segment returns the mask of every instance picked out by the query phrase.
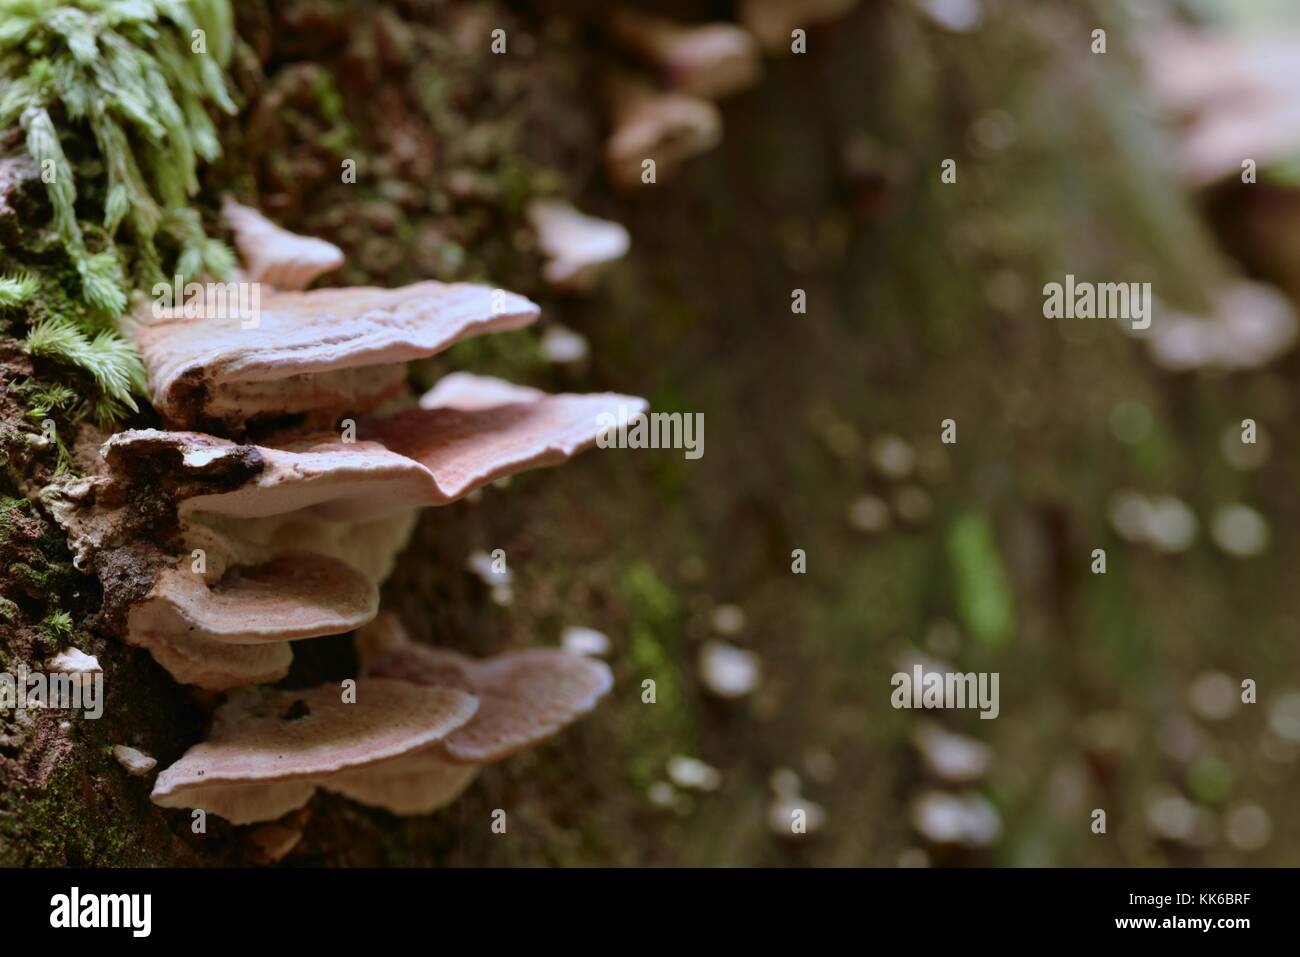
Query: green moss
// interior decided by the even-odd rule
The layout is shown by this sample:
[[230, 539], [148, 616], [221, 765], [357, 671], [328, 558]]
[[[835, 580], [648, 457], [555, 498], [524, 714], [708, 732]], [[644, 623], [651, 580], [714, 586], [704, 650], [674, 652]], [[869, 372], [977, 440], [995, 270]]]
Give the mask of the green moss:
[[30, 593], [43, 596], [52, 596], [73, 585], [73, 577], [71, 567], [67, 565], [41, 563], [41, 567], [37, 568], [26, 562], [14, 562], [8, 566], [7, 572], [10, 578]]
[[630, 615], [638, 622], [655, 629], [667, 628], [675, 623], [681, 609], [675, 594], [658, 576], [653, 567], [644, 562], [636, 562], [628, 566], [621, 580], [622, 593]]
[[[146, 288], [174, 273], [188, 279], [203, 273], [224, 279], [234, 268], [234, 256], [224, 244], [209, 237], [191, 200], [199, 191], [198, 166], [219, 156], [220, 146], [208, 107], [234, 113], [223, 71], [234, 41], [230, 0], [108, 2], [99, 0], [0, 0], [0, 131], [18, 125], [50, 202], [50, 224], [26, 223], [20, 250], [0, 260], [0, 312], [16, 312], [23, 325], [31, 326], [31, 351], [86, 371], [94, 381], [82, 410], [107, 428], [134, 408], [133, 395], [145, 395], [143, 374], [133, 347], [112, 328], [112, 320], [126, 310], [130, 288]], [[62, 248], [66, 264], [52, 262], [47, 252]]]
[[499, 376], [508, 380], [525, 382], [540, 376], [547, 366], [540, 354], [536, 334], [527, 329], [487, 336], [476, 337], [461, 342], [446, 354], [446, 367]]
[[531, 163], [517, 154], [508, 153], [501, 157], [497, 171], [497, 191], [502, 209], [514, 216], [521, 215], [525, 205], [535, 192], [534, 183], [535, 175]]
[[1223, 805], [1231, 798], [1236, 776], [1233, 767], [1221, 758], [1214, 755], [1206, 755], [1197, 759], [1189, 769], [1187, 780], [1189, 792], [1198, 800], [1211, 805]]
[[[7, 87], [0, 99], [0, 129], [20, 122], [28, 151], [40, 169], [53, 209], [55, 231], [80, 276], [82, 299], [109, 317], [125, 309], [124, 276], [133, 271], [149, 284], [163, 276], [155, 239], [166, 238], [177, 244], [179, 268], [188, 276], [205, 267], [215, 275], [228, 270], [231, 261], [194, 226], [188, 202], [198, 192], [197, 165], [220, 154], [215, 128], [205, 109], [209, 103], [234, 113], [222, 71], [233, 41], [229, 0], [197, 0], [184, 4], [151, 0], [106, 4], [97, 0], [0, 0], [0, 77]], [[93, 198], [107, 242], [104, 249], [93, 249], [75, 207], [85, 197]], [[131, 243], [118, 246], [113, 238], [125, 222]]]
[[[629, 777], [636, 786], [644, 789], [659, 776], [668, 758], [674, 753], [690, 751], [695, 725], [691, 704], [683, 686], [680, 645], [681, 609], [676, 596], [648, 563], [637, 561], [628, 566], [622, 577], [620, 585], [629, 620], [630, 651], [637, 692], [624, 706], [625, 722], [629, 759], [627, 770]], [[655, 681], [655, 703], [642, 702], [642, 682], [647, 679]]]
[[313, 64], [306, 68], [310, 69], [309, 79], [311, 91], [316, 103], [316, 114], [329, 125], [329, 129], [319, 133], [318, 144], [323, 150], [336, 156], [345, 156], [356, 139], [355, 131], [347, 118], [344, 99], [332, 75], [318, 65]]
[[13, 275], [0, 276], [0, 310], [7, 310], [28, 304], [34, 297], [39, 287], [38, 279], [29, 272], [20, 272]]
[[14, 843], [11, 853], [17, 852], [20, 847], [26, 852], [25, 859], [1, 862], [9, 865], [22, 864], [29, 866], [65, 866], [71, 863], [86, 865], [129, 865], [138, 855], [133, 849], [138, 846], [139, 837], [128, 824], [129, 816], [123, 815], [119, 824], [99, 813], [94, 803], [86, 801], [82, 784], [86, 769], [77, 761], [65, 761], [56, 766], [40, 792], [26, 794], [22, 805], [23, 841]]
[[964, 624], [972, 637], [986, 647], [1001, 648], [1012, 638], [1015, 628], [1015, 611], [1010, 585], [990, 522], [983, 514], [968, 511], [957, 518], [950, 528], [947, 541], [949, 557], [954, 576], [958, 610]]
[[40, 634], [47, 644], [55, 646], [74, 638], [75, 630], [71, 616], [67, 611], [54, 611], [47, 615], [39, 627]]
[[133, 346], [114, 331], [105, 330], [89, 335], [82, 331], [72, 319], [61, 317], [41, 321], [31, 329], [26, 340], [28, 348], [33, 355], [74, 365], [88, 373], [99, 389], [99, 398], [90, 406], [100, 425], [106, 427], [128, 410], [134, 412], [138, 410], [133, 394], [144, 394], [146, 390], [146, 374], [142, 363]]

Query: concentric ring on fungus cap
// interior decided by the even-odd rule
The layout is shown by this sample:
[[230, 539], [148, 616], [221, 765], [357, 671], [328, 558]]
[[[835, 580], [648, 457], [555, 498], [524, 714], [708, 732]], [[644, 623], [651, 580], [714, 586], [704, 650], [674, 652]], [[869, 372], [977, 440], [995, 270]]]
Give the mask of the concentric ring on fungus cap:
[[151, 797], [156, 805], [174, 808], [200, 808], [237, 824], [272, 820], [307, 803], [317, 785], [327, 783], [331, 775], [394, 759], [429, 747], [472, 718], [479, 704], [475, 696], [455, 688], [425, 686], [379, 678], [357, 679], [355, 703], [345, 703], [339, 684], [297, 691], [241, 689], [216, 711], [211, 734], [158, 776]]
[[357, 634], [358, 653], [364, 675], [397, 679], [428, 686], [464, 688], [479, 697], [479, 708], [474, 717], [436, 745], [401, 758], [332, 776], [323, 786], [358, 801], [400, 814], [427, 814], [456, 798], [472, 781], [481, 766], [501, 760], [550, 737], [591, 711], [612, 686], [612, 675], [605, 663], [554, 649], [526, 649], [479, 660], [441, 648], [411, 643], [394, 617], [384, 613]]

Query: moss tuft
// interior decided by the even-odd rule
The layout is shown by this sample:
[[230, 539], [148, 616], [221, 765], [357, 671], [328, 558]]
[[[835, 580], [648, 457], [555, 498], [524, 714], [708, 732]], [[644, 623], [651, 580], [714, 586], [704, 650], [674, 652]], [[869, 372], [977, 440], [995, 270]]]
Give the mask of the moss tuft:
[[26, 342], [33, 356], [69, 363], [89, 373], [101, 393], [101, 400], [95, 404], [94, 411], [102, 428], [118, 417], [125, 410], [138, 411], [132, 393], [141, 394], [145, 391], [146, 375], [141, 361], [131, 344], [114, 331], [102, 330], [90, 336], [69, 319], [61, 317], [41, 321], [29, 331]]
[[38, 280], [31, 273], [21, 272], [14, 275], [0, 276], [0, 310], [10, 310], [27, 304], [34, 298], [39, 286]]
[[[98, 313], [111, 318], [125, 310], [127, 277], [145, 286], [164, 278], [156, 241], [161, 235], [176, 245], [178, 267], [186, 277], [202, 270], [224, 276], [230, 262], [221, 245], [204, 236], [188, 200], [198, 192], [197, 162], [214, 160], [221, 151], [207, 105], [234, 112], [223, 74], [233, 40], [229, 0], [111, 2], [107, 0], [0, 0], [0, 129], [21, 123], [28, 151], [39, 168], [53, 208], [55, 232], [78, 272], [83, 300]], [[98, 209], [106, 248], [92, 251], [75, 206], [87, 195]], [[124, 222], [130, 233], [130, 244], [117, 245], [114, 238]]]
[[[50, 202], [50, 229], [24, 239], [21, 249], [0, 258], [0, 318], [16, 310], [19, 328], [32, 327], [27, 341], [33, 354], [84, 370], [96, 386], [76, 410], [51, 402], [47, 392], [32, 412], [60, 410], [76, 418], [89, 414], [105, 429], [136, 409], [134, 397], [146, 395], [143, 371], [132, 347], [111, 326], [127, 308], [131, 288], [149, 288], [175, 274], [185, 281], [204, 275], [227, 279], [236, 263], [227, 245], [208, 236], [192, 199], [199, 191], [198, 167], [219, 157], [220, 144], [209, 108], [235, 113], [224, 73], [235, 41], [230, 0], [0, 0], [0, 133], [17, 126]], [[49, 250], [63, 249], [67, 263], [49, 259]]]

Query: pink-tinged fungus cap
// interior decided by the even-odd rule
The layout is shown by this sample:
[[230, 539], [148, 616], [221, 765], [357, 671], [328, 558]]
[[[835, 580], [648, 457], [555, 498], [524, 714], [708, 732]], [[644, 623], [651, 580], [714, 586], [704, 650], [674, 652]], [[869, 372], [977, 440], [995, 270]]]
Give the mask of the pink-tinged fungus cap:
[[345, 259], [342, 251], [333, 244], [317, 238], [301, 236], [277, 226], [255, 209], [240, 204], [226, 196], [222, 208], [222, 221], [232, 232], [249, 281], [262, 282], [281, 290], [301, 290], [306, 288], [315, 278], [342, 265]]
[[464, 372], [454, 372], [443, 376], [419, 401], [420, 408], [448, 408], [471, 411], [502, 405], [533, 401], [544, 397], [545, 393], [535, 388], [517, 385], [497, 378]]
[[444, 407], [409, 409], [371, 420], [362, 429], [363, 436], [425, 466], [432, 480], [428, 504], [443, 504], [454, 500], [495, 479], [526, 470], [557, 464], [594, 445], [608, 427], [605, 422], [638, 414], [647, 407], [643, 399], [606, 393], [586, 395], [544, 395], [534, 400], [468, 410]]
[[617, 87], [613, 132], [606, 143], [605, 155], [608, 175], [615, 186], [626, 189], [641, 185], [644, 160], [655, 160], [656, 175], [667, 175], [681, 162], [715, 147], [722, 139], [721, 114], [713, 103], [680, 93], [662, 92], [629, 86]]
[[[646, 410], [644, 399], [616, 394], [548, 394], [487, 377], [454, 374], [441, 381], [414, 407], [363, 421], [357, 441], [347, 443], [328, 433], [277, 439], [277, 446], [237, 446], [254, 454], [263, 467], [254, 477], [233, 489], [188, 495], [182, 513], [254, 518], [308, 510], [316, 516], [356, 521], [402, 509], [448, 504], [490, 481], [526, 470], [558, 464], [593, 446], [611, 422]], [[197, 446], [186, 437], [187, 461], [234, 453], [208, 442]]]
[[407, 816], [428, 814], [450, 803], [462, 794], [477, 776], [480, 769], [477, 765], [454, 764], [442, 757], [435, 747], [378, 764], [333, 775], [322, 783], [323, 788], [363, 804]]
[[158, 776], [151, 798], [165, 808], [201, 808], [237, 824], [271, 820], [308, 802], [315, 786], [337, 773], [387, 761], [430, 747], [470, 719], [478, 706], [474, 696], [452, 688], [422, 686], [407, 682], [365, 678], [357, 680], [355, 704], [345, 703], [339, 685], [328, 685], [301, 691], [249, 689], [235, 693], [217, 712], [209, 739], [189, 749], [182, 758]]
[[129, 623], [125, 636], [127, 643], [145, 648], [159, 665], [165, 669], [176, 681], [212, 691], [222, 691], [249, 685], [274, 683], [287, 675], [292, 662], [292, 651], [288, 642], [274, 642], [257, 645], [230, 644], [204, 637], [198, 633], [178, 633], [169, 629], [154, 630], [141, 623]]
[[1271, 33], [1262, 37], [1179, 29], [1158, 31], [1144, 46], [1154, 97], [1184, 123], [1179, 145], [1179, 163], [1189, 181], [1201, 185], [1241, 173], [1243, 161], [1251, 159], [1261, 166], [1292, 157], [1300, 146], [1300, 34]]
[[1178, 372], [1208, 369], [1234, 371], [1263, 367], [1294, 348], [1300, 326], [1294, 307], [1289, 299], [1271, 286], [1244, 280], [1235, 280], [1225, 284], [1214, 295], [1209, 317], [1198, 318], [1170, 310], [1158, 318], [1146, 332], [1129, 332], [1147, 339], [1150, 356], [1162, 368]]
[[186, 318], [174, 312], [135, 324], [131, 331], [149, 374], [154, 405], [170, 422], [188, 427], [213, 420], [241, 426], [252, 419], [305, 412], [363, 412], [402, 392], [406, 378], [402, 362], [432, 356], [466, 338], [485, 333], [515, 329], [536, 321], [539, 307], [521, 296], [482, 285], [427, 282], [391, 289], [366, 287], [271, 293], [262, 296], [255, 328], [236, 315]]
[[[358, 649], [363, 675], [411, 681], [422, 684], [465, 688], [479, 697], [481, 706], [474, 719], [441, 741], [440, 750], [452, 763], [483, 764], [498, 761], [556, 734], [573, 721], [591, 711], [612, 686], [612, 674], [604, 662], [554, 649], [535, 648], [508, 652], [485, 659], [475, 659], [447, 649], [409, 642], [394, 619], [386, 614], [358, 634]], [[374, 630], [380, 630], [381, 639], [374, 638]]]
[[343, 442], [336, 433], [288, 433], [271, 437], [275, 445], [243, 444], [196, 432], [132, 430], [115, 434], [103, 446], [103, 455], [113, 469], [127, 473], [136, 459], [172, 460], [172, 477], [188, 481], [178, 494], [180, 516], [205, 520], [213, 516], [248, 519], [300, 513], [358, 521], [427, 504], [428, 470], [374, 442]]
[[612, 676], [605, 663], [553, 649], [529, 649], [478, 660], [444, 649], [409, 642], [395, 618], [383, 614], [357, 635], [357, 648], [363, 674], [405, 680], [425, 686], [463, 688], [479, 697], [479, 710], [469, 722], [449, 734], [438, 745], [394, 761], [335, 776], [322, 786], [362, 802], [401, 814], [428, 813], [456, 798], [471, 781], [481, 765], [498, 761], [552, 736], [591, 710], [612, 685]]
[[125, 637], [128, 643], [145, 648], [177, 681], [213, 691], [278, 680], [287, 674], [292, 658], [289, 641], [346, 632], [374, 618], [378, 607], [377, 583], [344, 562], [321, 555], [283, 555], [261, 566], [234, 569], [213, 585], [191, 569], [189, 557], [159, 572], [147, 596], [129, 609]]
[[343, 442], [333, 433], [319, 433], [279, 442], [279, 447], [253, 446], [264, 465], [264, 470], [244, 484], [229, 490], [191, 495], [182, 505], [183, 515], [219, 515], [240, 518], [262, 518], [308, 511], [319, 517], [356, 521], [428, 504], [429, 474], [417, 463], [372, 441]]
[[113, 756], [128, 773], [133, 776], [145, 776], [157, 765], [156, 759], [136, 748], [124, 745], [115, 745], [112, 749]]
[[537, 234], [539, 248], [548, 260], [542, 274], [549, 284], [562, 291], [584, 292], [591, 289], [602, 272], [612, 263], [625, 255], [630, 247], [630, 238], [626, 229], [619, 224], [584, 215], [568, 203], [552, 200], [534, 200], [528, 207], [528, 217]]
[[[598, 701], [612, 688], [613, 680], [609, 667], [599, 660], [574, 656], [557, 649], [524, 649], [481, 660], [470, 659], [450, 651], [432, 648], [428, 650], [451, 663], [460, 664], [469, 676], [470, 684], [480, 699], [481, 715], [447, 737], [441, 749], [453, 763], [482, 764], [498, 761], [550, 737], [594, 709]], [[382, 663], [376, 670], [383, 673]]]
[[131, 618], [157, 630], [169, 629], [230, 644], [252, 645], [345, 633], [371, 620], [377, 612], [378, 596], [374, 583], [348, 565], [333, 558], [304, 554], [281, 556], [262, 566], [231, 569], [220, 581], [209, 584], [201, 574], [191, 571], [188, 560], [160, 572], [147, 599], [132, 610]]
[[658, 68], [665, 83], [674, 90], [706, 99], [719, 99], [753, 86], [762, 74], [762, 63], [757, 43], [748, 31], [731, 23], [711, 23], [699, 25], [685, 25], [643, 14], [631, 9], [621, 9], [609, 19], [609, 31], [623, 45], [644, 60]]
[[396, 557], [406, 546], [418, 520], [418, 508], [398, 508], [373, 517], [329, 519], [316, 516], [309, 510], [250, 520], [208, 513], [195, 515], [183, 522], [181, 532], [185, 550], [204, 549], [209, 576], [218, 576], [229, 568], [261, 565], [279, 556], [305, 552], [343, 561], [373, 582], [380, 583], [391, 573]]
[[[289, 641], [343, 633], [371, 620], [377, 609], [378, 587], [410, 533], [417, 508], [450, 503], [489, 482], [520, 471], [562, 462], [595, 443], [614, 423], [645, 410], [644, 400], [618, 395], [550, 395], [490, 378], [462, 375], [445, 379], [424, 399], [425, 406], [363, 421], [361, 440], [345, 443], [332, 434], [290, 437], [278, 447], [239, 444], [199, 433], [146, 430], [120, 433], [105, 444], [103, 455], [116, 473], [168, 471], [176, 499], [183, 547], [175, 565], [161, 569], [144, 599], [133, 604], [126, 617], [126, 641], [145, 648], [179, 681], [212, 690], [277, 680], [286, 674], [292, 659]], [[203, 549], [205, 568], [193, 571], [191, 550]]]

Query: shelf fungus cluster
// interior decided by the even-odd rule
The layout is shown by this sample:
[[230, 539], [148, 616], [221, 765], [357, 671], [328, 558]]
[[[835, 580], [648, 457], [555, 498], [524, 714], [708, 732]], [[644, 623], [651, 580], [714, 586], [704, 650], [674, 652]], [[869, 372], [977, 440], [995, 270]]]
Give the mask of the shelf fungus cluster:
[[[560, 463], [593, 445], [618, 408], [645, 409], [643, 400], [616, 394], [551, 394], [468, 373], [451, 373], [419, 400], [408, 392], [405, 361], [434, 355], [468, 336], [525, 326], [538, 318], [538, 306], [520, 296], [486, 286], [424, 282], [399, 288], [303, 289], [341, 259], [333, 246], [287, 233], [248, 208], [228, 203], [224, 212], [247, 269], [242, 280], [263, 285], [257, 322], [204, 301], [197, 310], [158, 309], [142, 301], [127, 326], [145, 361], [155, 407], [169, 428], [116, 433], [100, 449], [97, 473], [69, 483], [54, 510], [69, 532], [79, 566], [96, 570], [105, 585], [107, 618], [181, 683], [232, 694], [217, 713], [212, 736], [159, 776], [153, 799], [166, 806], [201, 807], [237, 822], [271, 819], [304, 803], [317, 785], [401, 812], [430, 810], [461, 791], [477, 769], [553, 732], [591, 708], [611, 683], [605, 665], [562, 652], [523, 651], [482, 662], [396, 640], [396, 622], [379, 615], [379, 590], [414, 528], [420, 509], [452, 503], [490, 482], [521, 471]], [[387, 656], [367, 662], [352, 704], [342, 703], [339, 685], [297, 693], [250, 687], [277, 683], [290, 669], [293, 642], [359, 630]]]
[[761, 75], [761, 57], [756, 43], [747, 31], [730, 23], [715, 23], [688, 26], [622, 8], [609, 15], [605, 26], [611, 38], [654, 76], [631, 72], [616, 75], [611, 83], [611, 131], [605, 147], [605, 167], [611, 183], [627, 190], [671, 173], [681, 163], [718, 145], [722, 137], [722, 116], [714, 102], [756, 84]]
[[616, 9], [605, 17], [604, 28], [612, 40], [635, 60], [638, 68], [619, 75], [611, 80], [611, 131], [604, 150], [607, 176], [617, 188], [631, 189], [656, 181], [689, 159], [717, 147], [723, 136], [722, 114], [714, 103], [757, 85], [763, 73], [762, 52], [784, 56], [797, 48], [799, 32], [849, 13], [858, 0], [745, 0], [740, 6], [740, 25], [722, 22], [683, 24], [628, 8]]
[[305, 805], [317, 787], [398, 814], [427, 814], [457, 798], [483, 767], [549, 737], [592, 709], [613, 683], [605, 663], [552, 648], [509, 652], [481, 662], [448, 650], [410, 643], [394, 618], [384, 614], [359, 633], [357, 642], [363, 673], [356, 681], [354, 703], [343, 703], [335, 684], [299, 691], [242, 688], [217, 710], [211, 736], [158, 776], [153, 801], [165, 807], [203, 808], [238, 824], [271, 820]]

